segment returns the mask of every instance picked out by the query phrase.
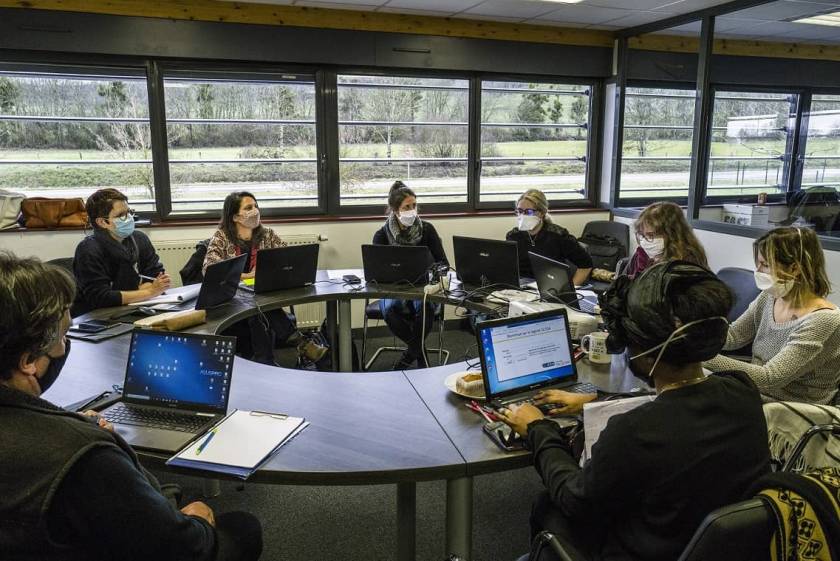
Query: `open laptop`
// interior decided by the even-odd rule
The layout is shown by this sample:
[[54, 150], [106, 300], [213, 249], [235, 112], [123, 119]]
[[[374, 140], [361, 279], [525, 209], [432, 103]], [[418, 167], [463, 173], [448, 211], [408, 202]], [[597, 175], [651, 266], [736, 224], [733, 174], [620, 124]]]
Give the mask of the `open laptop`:
[[314, 283], [316, 278], [319, 252], [319, 244], [306, 244], [302, 245], [259, 250], [257, 254], [257, 263], [253, 286], [243, 283], [242, 288], [259, 294], [309, 285]]
[[573, 275], [571, 267], [564, 263], [530, 252], [528, 255], [534, 272], [539, 292], [543, 298], [553, 302], [558, 302], [587, 313], [594, 314], [597, 301], [581, 297], [577, 293], [572, 279]]
[[240, 284], [240, 279], [245, 267], [249, 254], [243, 254], [208, 266], [202, 284], [195, 306], [195, 310], [210, 309], [228, 302], [233, 299]]
[[104, 409], [101, 414], [132, 447], [164, 452], [177, 451], [226, 415], [233, 367], [236, 339], [232, 337], [159, 331], [136, 330], [132, 333], [121, 400]]
[[529, 402], [537, 391], [548, 388], [553, 388], [582, 393], [595, 392], [598, 388], [591, 384], [577, 382], [577, 374], [566, 310], [560, 308], [539, 313], [476, 323], [476, 333], [485, 391], [488, 403], [495, 408], [508, 407], [515, 403]]
[[428, 271], [433, 262], [433, 258], [429, 249], [425, 246], [383, 245], [372, 245], [366, 244], [361, 246], [364, 276], [367, 283], [384, 283], [388, 284], [407, 283], [417, 286], [426, 285], [428, 278]]
[[517, 242], [457, 236], [453, 236], [455, 267], [459, 278], [464, 286], [469, 290], [495, 284], [515, 288], [520, 286], [519, 270], [518, 265], [518, 249]]

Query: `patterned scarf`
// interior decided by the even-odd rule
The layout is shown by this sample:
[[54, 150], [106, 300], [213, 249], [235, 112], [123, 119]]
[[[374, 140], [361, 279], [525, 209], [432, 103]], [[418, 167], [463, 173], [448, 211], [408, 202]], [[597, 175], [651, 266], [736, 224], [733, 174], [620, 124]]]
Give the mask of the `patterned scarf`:
[[410, 227], [402, 228], [395, 213], [390, 213], [386, 221], [386, 229], [388, 240], [391, 245], [409, 245], [414, 246], [418, 245], [421, 240], [423, 232], [423, 225], [419, 215]]

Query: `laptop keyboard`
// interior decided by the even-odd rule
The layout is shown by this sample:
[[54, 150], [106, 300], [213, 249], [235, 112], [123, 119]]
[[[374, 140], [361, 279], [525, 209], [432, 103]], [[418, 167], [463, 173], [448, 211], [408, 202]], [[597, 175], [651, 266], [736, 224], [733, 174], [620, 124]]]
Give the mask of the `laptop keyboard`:
[[[582, 394], [587, 393], [597, 393], [599, 387], [587, 382], [580, 382], [567, 387], [559, 388], [559, 389], [573, 393], [578, 393]], [[534, 398], [532, 396], [523, 399], [505, 403], [506, 406], [528, 404], [534, 405]]]
[[595, 315], [595, 308], [596, 304], [586, 299], [579, 299], [578, 302], [579, 309], [583, 312]]
[[124, 403], [119, 403], [102, 413], [103, 417], [111, 423], [140, 426], [172, 430], [191, 433], [196, 433], [208, 422], [208, 418], [174, 412], [142, 408], [136, 408]]

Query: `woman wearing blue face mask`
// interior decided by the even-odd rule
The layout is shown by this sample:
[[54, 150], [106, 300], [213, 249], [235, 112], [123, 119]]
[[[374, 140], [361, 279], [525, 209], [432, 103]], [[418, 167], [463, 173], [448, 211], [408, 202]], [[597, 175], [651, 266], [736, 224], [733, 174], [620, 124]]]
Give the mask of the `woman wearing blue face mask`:
[[728, 288], [710, 271], [682, 260], [653, 265], [632, 281], [622, 275], [601, 298], [602, 313], [609, 332], [608, 347], [627, 350], [631, 373], [656, 389], [656, 399], [609, 420], [582, 469], [570, 453], [568, 440], [553, 421], [545, 419], [538, 408], [528, 405], [501, 411], [502, 419], [527, 440], [536, 468], [547, 488], [534, 504], [530, 520], [532, 536], [546, 529], [564, 541], [573, 559], [670, 561], [678, 557], [701, 522], [711, 511], [740, 500], [753, 482], [770, 470], [767, 430], [758, 391], [747, 376], [736, 371], [705, 377], [701, 362], [718, 353], [726, 339], [727, 323], [725, 317], [734, 299]]
[[750, 365], [729, 357], [718, 356], [704, 365], [712, 371], [739, 368], [750, 376], [763, 394], [777, 400], [821, 404], [831, 403], [836, 399], [840, 382], [840, 310], [825, 297], [832, 291], [825, 267], [825, 258], [817, 235], [809, 229], [787, 227], [775, 229], [755, 241], [754, 248], [756, 286], [763, 291], [750, 305], [746, 312], [731, 325], [724, 350], [738, 349], [752, 342], [753, 357]]
[[[440, 237], [431, 223], [420, 219], [417, 210], [417, 198], [415, 193], [401, 181], [396, 181], [391, 187], [388, 198], [388, 216], [385, 223], [374, 235], [372, 243], [378, 245], [408, 245], [428, 247], [434, 262], [449, 266]], [[428, 303], [425, 315], [425, 328], [422, 324], [422, 301], [390, 299], [382, 299], [379, 304], [386, 323], [393, 333], [406, 344], [407, 349], [394, 365], [393, 369], [403, 369], [411, 367], [416, 363], [421, 367], [427, 367], [422, 347], [423, 343], [421, 337], [423, 332], [428, 333], [432, 325], [436, 306]]]
[[98, 308], [118, 306], [142, 301], [159, 295], [170, 287], [170, 278], [166, 273], [148, 237], [142, 232], [135, 230], [134, 213], [128, 206], [127, 196], [115, 189], [102, 189], [92, 194], [86, 201], [86, 210], [93, 233], [80, 242], [76, 249], [73, 266], [78, 292], [71, 314], [76, 316]]

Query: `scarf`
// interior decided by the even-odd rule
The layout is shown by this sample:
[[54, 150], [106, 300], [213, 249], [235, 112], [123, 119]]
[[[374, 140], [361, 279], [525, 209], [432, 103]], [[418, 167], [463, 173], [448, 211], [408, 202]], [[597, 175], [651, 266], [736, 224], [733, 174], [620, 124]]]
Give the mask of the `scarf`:
[[419, 215], [410, 227], [402, 228], [395, 213], [390, 213], [386, 221], [386, 232], [390, 245], [406, 245], [415, 246], [420, 243], [423, 233], [423, 225]]

